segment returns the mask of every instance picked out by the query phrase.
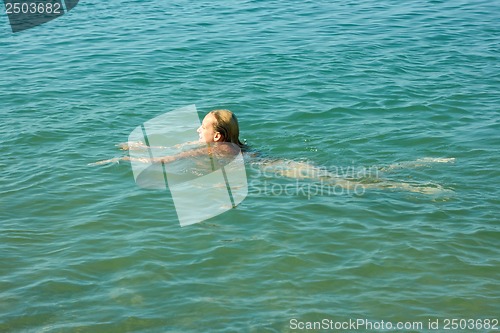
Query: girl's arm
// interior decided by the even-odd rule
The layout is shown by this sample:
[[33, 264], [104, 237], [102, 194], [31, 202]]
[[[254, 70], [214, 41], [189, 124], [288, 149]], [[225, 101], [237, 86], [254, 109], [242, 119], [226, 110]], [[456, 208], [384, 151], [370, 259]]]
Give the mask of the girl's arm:
[[163, 146], [147, 146], [144, 142], [140, 141], [134, 142], [130, 141], [128, 142], [124, 142], [117, 145], [120, 149], [121, 150], [130, 150], [128, 151], [135, 150], [156, 149], [160, 149], [173, 148], [178, 149], [186, 146], [193, 145], [198, 145], [201, 143], [198, 141], [192, 141], [179, 144], [175, 145], [171, 147]]
[[152, 158], [140, 157], [134, 157], [126, 156], [104, 160], [88, 164], [91, 165], [99, 165], [113, 163], [118, 163], [121, 161], [134, 161], [144, 163], [170, 163], [180, 159], [199, 156], [206, 155], [212, 155], [213, 151], [213, 147], [207, 146], [209, 147], [204, 147], [186, 151], [173, 155], [169, 156], [157, 157]]

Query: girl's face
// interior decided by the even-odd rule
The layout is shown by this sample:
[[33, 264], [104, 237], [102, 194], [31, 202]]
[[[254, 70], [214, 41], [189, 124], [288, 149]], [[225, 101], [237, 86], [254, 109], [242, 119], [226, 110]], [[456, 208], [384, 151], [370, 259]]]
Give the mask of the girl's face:
[[214, 115], [209, 113], [205, 117], [201, 125], [197, 130], [199, 134], [199, 141], [202, 142], [208, 143], [212, 142], [216, 142], [220, 140], [221, 136], [219, 132], [215, 132], [214, 128], [214, 124], [216, 121], [216, 119]]

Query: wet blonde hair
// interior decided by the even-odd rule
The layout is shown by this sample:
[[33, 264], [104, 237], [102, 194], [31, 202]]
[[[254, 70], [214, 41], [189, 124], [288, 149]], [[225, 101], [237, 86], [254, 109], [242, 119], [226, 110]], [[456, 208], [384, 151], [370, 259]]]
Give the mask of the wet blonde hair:
[[239, 139], [239, 126], [238, 121], [234, 113], [228, 110], [224, 109], [219, 109], [208, 112], [215, 117], [216, 121], [213, 125], [215, 131], [221, 134], [224, 142], [230, 142], [236, 144], [241, 148], [244, 148], [245, 146]]

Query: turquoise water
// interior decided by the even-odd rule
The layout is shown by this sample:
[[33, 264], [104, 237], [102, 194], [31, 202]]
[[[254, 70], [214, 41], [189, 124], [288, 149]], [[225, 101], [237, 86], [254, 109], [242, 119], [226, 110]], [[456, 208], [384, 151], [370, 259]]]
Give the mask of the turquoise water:
[[[295, 332], [296, 322], [367, 320], [374, 322], [423, 322], [423, 328], [391, 331], [428, 332], [428, 322], [439, 320], [439, 331], [443, 331], [446, 318], [500, 320], [500, 193], [499, 150], [500, 110], [500, 3], [496, 1], [377, 1], [339, 2], [224, 1], [218, 2], [114, 1], [81, 3], [69, 13], [47, 24], [16, 34], [11, 33], [6, 15], [0, 15], [0, 147], [2, 176], [0, 180], [0, 332]], [[197, 225], [180, 228], [169, 192], [138, 188], [129, 163], [92, 166], [88, 163], [123, 155], [115, 145], [126, 140], [133, 128], [162, 113], [194, 103], [202, 116], [213, 108], [229, 108], [239, 116], [242, 137], [255, 149], [276, 159], [306, 161], [329, 170], [375, 168], [383, 179], [410, 184], [438, 184], [448, 191], [431, 195], [402, 190], [368, 189], [362, 194], [276, 191], [289, 183], [301, 189], [317, 184], [264, 175], [252, 164], [247, 165], [249, 195], [237, 208]], [[454, 163], [413, 163], [419, 159], [455, 158]], [[478, 328], [467, 331], [496, 331]]]

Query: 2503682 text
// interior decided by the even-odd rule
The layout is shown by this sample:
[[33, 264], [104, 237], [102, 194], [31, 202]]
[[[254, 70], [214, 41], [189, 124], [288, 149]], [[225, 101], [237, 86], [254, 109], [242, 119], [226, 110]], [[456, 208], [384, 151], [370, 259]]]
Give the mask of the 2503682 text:
[[42, 2], [38, 3], [30, 2], [23, 2], [5, 3], [6, 14], [41, 14], [45, 13], [50, 14], [61, 14], [61, 3], [53, 3], [49, 1], [44, 3]]
[[499, 319], [459, 319], [456, 318], [452, 319], [443, 319], [443, 330], [481, 330], [483, 329], [488, 330], [499, 330]]

